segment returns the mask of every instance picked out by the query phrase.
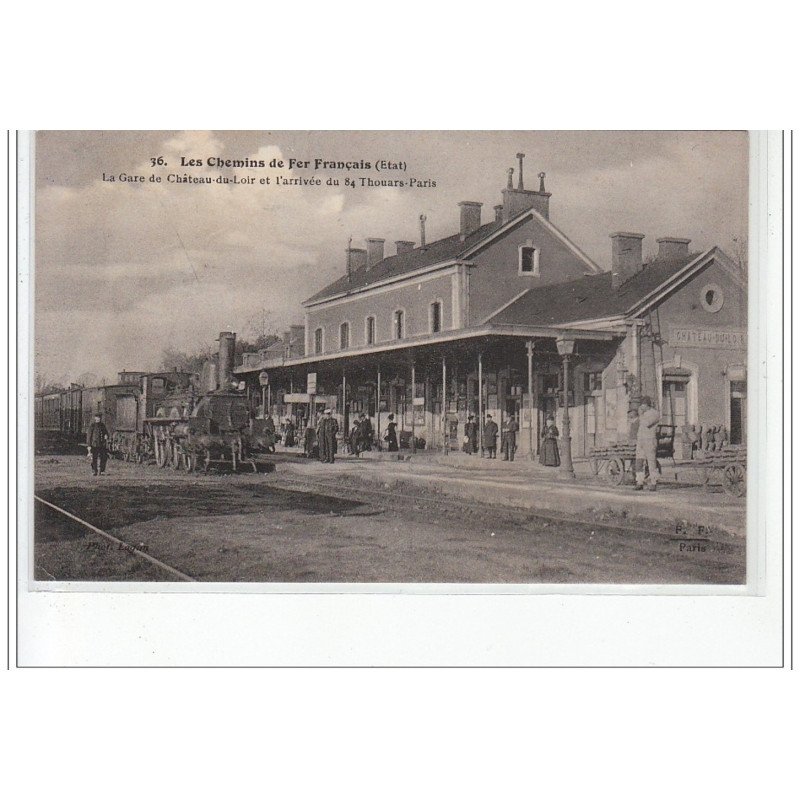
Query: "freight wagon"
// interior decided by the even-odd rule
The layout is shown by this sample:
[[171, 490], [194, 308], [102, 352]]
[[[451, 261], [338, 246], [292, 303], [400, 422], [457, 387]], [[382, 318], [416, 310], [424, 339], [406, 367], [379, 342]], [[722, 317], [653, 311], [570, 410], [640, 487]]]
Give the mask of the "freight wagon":
[[73, 386], [60, 392], [37, 396], [34, 401], [34, 423], [37, 431], [60, 431], [72, 442], [83, 442], [95, 413], [101, 413], [109, 434], [112, 452], [126, 459], [142, 460], [147, 454], [154, 452], [152, 427], [146, 423], [148, 417], [168, 415], [188, 416], [193, 406], [195, 393], [194, 384], [195, 374], [173, 371], [155, 373], [133, 372], [119, 373], [119, 383], [109, 386], [87, 387]]

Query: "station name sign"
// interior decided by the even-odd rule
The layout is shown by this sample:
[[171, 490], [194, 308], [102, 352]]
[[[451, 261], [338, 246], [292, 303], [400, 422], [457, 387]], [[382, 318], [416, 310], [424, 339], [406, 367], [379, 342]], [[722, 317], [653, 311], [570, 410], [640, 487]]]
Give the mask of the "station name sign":
[[747, 333], [740, 330], [700, 329], [674, 329], [670, 334], [669, 345], [676, 347], [713, 348], [720, 349], [747, 350]]

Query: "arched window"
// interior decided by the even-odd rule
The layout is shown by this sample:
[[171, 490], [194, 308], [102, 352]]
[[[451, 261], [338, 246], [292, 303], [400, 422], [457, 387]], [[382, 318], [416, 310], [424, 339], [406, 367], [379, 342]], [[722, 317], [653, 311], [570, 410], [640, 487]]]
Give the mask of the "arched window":
[[323, 350], [323, 328], [317, 328], [314, 333], [314, 354], [322, 354]]
[[349, 347], [350, 337], [350, 332], [349, 323], [345, 322], [340, 325], [340, 349], [344, 350]]
[[395, 339], [403, 339], [405, 334], [404, 319], [404, 310], [398, 310], [394, 312], [394, 329]]
[[440, 301], [436, 301], [430, 304], [430, 329], [431, 333], [436, 333], [442, 331], [442, 304]]

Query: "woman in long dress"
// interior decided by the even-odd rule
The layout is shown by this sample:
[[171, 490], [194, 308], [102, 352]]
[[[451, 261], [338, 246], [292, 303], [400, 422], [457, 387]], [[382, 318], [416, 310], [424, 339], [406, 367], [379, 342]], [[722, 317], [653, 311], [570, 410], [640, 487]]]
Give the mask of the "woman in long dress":
[[397, 426], [394, 420], [394, 414], [390, 414], [388, 418], [388, 423], [386, 437], [385, 436], [388, 446], [388, 451], [393, 452], [399, 451], [397, 436], [396, 430]]
[[560, 467], [560, 457], [557, 440], [560, 434], [553, 417], [550, 414], [547, 418], [544, 431], [542, 436], [543, 440], [539, 460], [542, 465], [553, 467]]

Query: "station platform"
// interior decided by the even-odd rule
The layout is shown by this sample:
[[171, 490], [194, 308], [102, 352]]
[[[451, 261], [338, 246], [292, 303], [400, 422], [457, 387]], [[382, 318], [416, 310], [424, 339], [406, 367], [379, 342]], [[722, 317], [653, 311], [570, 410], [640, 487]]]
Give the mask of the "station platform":
[[298, 457], [298, 450], [283, 451], [297, 457], [279, 463], [277, 468], [309, 477], [318, 476], [327, 481], [335, 479], [356, 487], [360, 482], [408, 493], [421, 489], [473, 501], [504, 503], [517, 507], [586, 515], [599, 520], [616, 519], [630, 521], [639, 519], [685, 526], [690, 532], [712, 527], [742, 537], [746, 529], [746, 499], [730, 497], [714, 486], [710, 492], [702, 484], [702, 472], [689, 462], [662, 465], [662, 478], [656, 492], [636, 491], [630, 482], [615, 487], [593, 473], [589, 459], [575, 461], [575, 478], [565, 477], [558, 468], [549, 468], [526, 459], [507, 462], [459, 453], [447, 454], [428, 452], [413, 454], [404, 450], [399, 453], [365, 452], [359, 456], [337, 455], [334, 465]]

